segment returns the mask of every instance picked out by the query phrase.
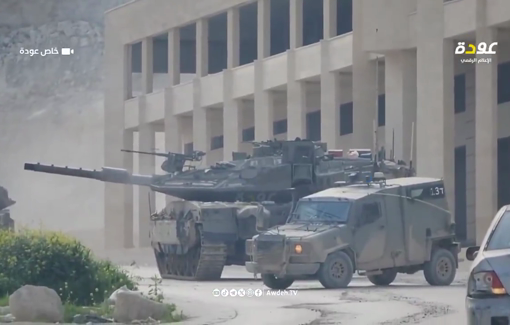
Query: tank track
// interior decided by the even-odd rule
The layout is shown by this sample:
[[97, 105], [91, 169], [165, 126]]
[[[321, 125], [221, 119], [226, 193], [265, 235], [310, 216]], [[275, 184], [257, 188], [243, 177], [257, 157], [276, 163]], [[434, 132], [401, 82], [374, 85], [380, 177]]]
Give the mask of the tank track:
[[162, 279], [170, 279], [194, 281], [206, 281], [219, 280], [226, 262], [227, 254], [227, 248], [225, 244], [208, 243], [203, 239], [201, 228], [197, 229], [201, 238], [201, 242], [200, 246], [193, 247], [185, 254], [181, 255], [160, 253], [155, 250], [155, 254], [157, 265]]

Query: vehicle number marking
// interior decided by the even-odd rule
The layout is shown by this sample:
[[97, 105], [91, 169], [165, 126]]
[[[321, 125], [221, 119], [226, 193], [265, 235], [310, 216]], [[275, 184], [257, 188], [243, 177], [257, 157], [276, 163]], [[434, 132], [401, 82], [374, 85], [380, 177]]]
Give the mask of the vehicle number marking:
[[430, 195], [434, 197], [437, 196], [442, 196], [446, 193], [444, 191], [444, 187], [441, 187], [437, 186], [435, 187], [431, 187], [430, 190]]

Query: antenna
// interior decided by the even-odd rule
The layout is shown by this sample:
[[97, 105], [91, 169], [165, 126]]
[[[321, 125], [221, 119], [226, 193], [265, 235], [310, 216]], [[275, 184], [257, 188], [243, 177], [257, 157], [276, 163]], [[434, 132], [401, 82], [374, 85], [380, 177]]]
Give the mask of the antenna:
[[409, 164], [409, 168], [411, 172], [413, 168], [413, 162], [414, 146], [414, 142], [415, 126], [415, 122], [412, 122], [411, 139], [410, 157]]
[[152, 216], [153, 212], [152, 214], [151, 199], [151, 195], [149, 194], [151, 194], [149, 191], [148, 195], [149, 211], [149, 216]]
[[[377, 123], [379, 111], [379, 56], [377, 53], [376, 58], [375, 84], [376, 98], [375, 114], [374, 125], [374, 130], [375, 134], [374, 143], [374, 150], [373, 157], [374, 161], [378, 161], [378, 148], [377, 150], [378, 142], [378, 134], [377, 129], [378, 123]], [[376, 28], [375, 33], [376, 33], [375, 38], [377, 42], [378, 37], [377, 39], [378, 28]]]
[[395, 147], [395, 130], [393, 127], [392, 134], [392, 147], [391, 151], [390, 158], [391, 161], [395, 161], [395, 149], [394, 151]]
[[[376, 78], [375, 82], [376, 94], [376, 103], [375, 110], [374, 129], [375, 135], [374, 142], [374, 160], [377, 161], [379, 157], [378, 156], [377, 150], [378, 142], [377, 122], [379, 111], [379, 57], [377, 54], [376, 59]], [[376, 29], [376, 34], [378, 30], [379, 29]]]

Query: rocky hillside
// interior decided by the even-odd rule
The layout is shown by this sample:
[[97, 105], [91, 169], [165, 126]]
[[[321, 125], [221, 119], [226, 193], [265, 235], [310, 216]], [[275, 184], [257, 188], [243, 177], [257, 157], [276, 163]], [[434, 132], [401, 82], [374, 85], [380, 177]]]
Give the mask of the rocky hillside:
[[[102, 89], [103, 11], [128, 1], [118, 0], [1, 0], [0, 6], [0, 41], [0, 184], [8, 188], [11, 197], [18, 202], [12, 209], [12, 215], [18, 224], [74, 231], [103, 228], [102, 183], [34, 173], [23, 171], [23, 162], [32, 161], [97, 168], [103, 164], [103, 125], [102, 118], [103, 98]], [[74, 55], [67, 56], [55, 55], [42, 56], [38, 55], [20, 54], [21, 49], [43, 50], [52, 47], [69, 47], [74, 49]]]

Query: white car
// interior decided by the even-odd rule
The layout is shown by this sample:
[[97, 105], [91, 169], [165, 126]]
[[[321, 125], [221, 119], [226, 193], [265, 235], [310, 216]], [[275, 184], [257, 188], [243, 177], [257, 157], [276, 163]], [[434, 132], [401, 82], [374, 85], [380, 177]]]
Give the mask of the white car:
[[510, 279], [510, 204], [501, 208], [494, 218], [486, 234], [481, 246], [471, 247], [466, 250], [466, 258], [473, 262], [470, 271], [466, 301], [466, 307], [468, 324], [473, 325], [510, 325]]

